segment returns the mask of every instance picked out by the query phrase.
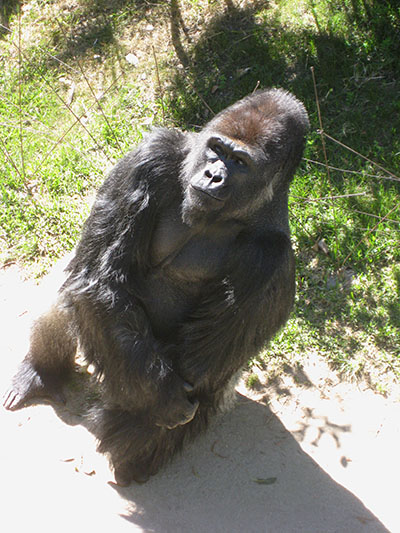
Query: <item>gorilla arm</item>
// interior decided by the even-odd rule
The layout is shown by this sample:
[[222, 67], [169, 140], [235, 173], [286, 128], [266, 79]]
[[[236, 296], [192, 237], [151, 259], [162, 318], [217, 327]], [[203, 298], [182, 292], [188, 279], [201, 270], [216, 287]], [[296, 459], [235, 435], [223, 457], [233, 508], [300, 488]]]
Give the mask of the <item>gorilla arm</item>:
[[252, 357], [258, 353], [286, 321], [292, 308], [295, 290], [294, 273], [294, 258], [289, 239], [282, 231], [272, 231], [250, 239], [245, 235], [239, 236], [227, 266], [226, 275], [216, 285], [212, 286], [197, 308], [183, 325], [180, 331], [181, 366], [178, 371], [182, 377], [193, 384], [201, 403], [201, 391], [204, 387], [215, 391], [222, 390], [233, 375]]
[[146, 313], [146, 304], [142, 302], [141, 294], [147, 273], [151, 270], [150, 251], [156, 221], [165, 208], [181, 194], [175, 175], [171, 175], [172, 170], [178, 168], [184, 155], [184, 136], [178, 131], [158, 130], [115, 167], [99, 192], [95, 205], [83, 231], [76, 255], [69, 268], [70, 276], [62, 290], [71, 303], [81, 345], [86, 359], [94, 365], [99, 375], [104, 375], [104, 384], [109, 404], [129, 410], [140, 409], [142, 405], [153, 406], [157, 424], [173, 427], [178, 424], [185, 423], [193, 417], [197, 406], [187, 400], [187, 392], [192, 388], [173, 371], [170, 355], [172, 348], [154, 338], [150, 320]]
[[85, 224], [74, 258], [68, 267], [68, 277], [60, 292], [58, 303], [33, 325], [31, 346], [5, 398], [5, 406], [10, 409], [22, 407], [26, 401], [42, 396], [59, 399], [63, 383], [72, 370], [77, 337], [86, 360], [94, 365], [98, 376], [103, 375], [107, 404], [137, 411], [144, 405], [158, 413], [155, 422], [168, 427], [185, 422], [193, 416], [197, 406], [187, 400], [187, 391], [192, 388], [173, 371], [169, 357], [170, 347], [162, 345], [154, 338], [151, 326], [138, 295], [148, 264], [149, 248], [157, 212], [162, 208], [163, 199], [168, 202], [176, 192], [171, 186], [168, 171], [177, 167], [182, 159], [184, 138], [181, 133], [158, 130], [116, 165], [100, 190], [90, 215]]
[[[139, 413], [144, 409], [149, 420], [153, 419], [154, 424], [171, 428], [189, 421], [193, 418], [198, 405], [189, 401], [186, 396], [192, 389], [191, 385], [182, 380], [174, 370], [171, 361], [173, 347], [165, 345], [154, 338], [149, 320], [140, 303], [131, 301], [124, 309], [107, 309], [101, 304], [96, 304], [84, 298], [75, 302], [75, 311], [78, 315], [78, 322], [82, 323], [82, 317], [84, 316], [85, 330], [80, 331], [80, 339], [87, 361], [94, 364], [97, 374], [104, 377], [103, 385], [109, 407], [117, 407], [132, 412]], [[120, 290], [115, 305], [121, 305], [126, 298]], [[93, 332], [90, 330], [93, 323]]]

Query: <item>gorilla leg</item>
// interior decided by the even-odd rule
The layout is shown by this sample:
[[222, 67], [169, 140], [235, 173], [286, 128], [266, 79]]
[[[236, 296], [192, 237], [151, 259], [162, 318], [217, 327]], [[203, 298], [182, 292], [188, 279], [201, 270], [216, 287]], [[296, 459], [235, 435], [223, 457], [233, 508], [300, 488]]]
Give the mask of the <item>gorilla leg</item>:
[[194, 416], [189, 422], [170, 429], [156, 425], [157, 413], [157, 408], [143, 409], [139, 411], [127, 411], [117, 407], [104, 408], [100, 406], [93, 409], [91, 415], [92, 431], [99, 440], [98, 451], [109, 455], [114, 471], [116, 483], [121, 486], [127, 486], [133, 481], [144, 483], [151, 476], [156, 474], [162, 466], [169, 462], [176, 453], [180, 452], [184, 445], [206, 429], [210, 417], [230, 402], [233, 381], [211, 392], [207, 387], [194, 390], [192, 394], [198, 398], [199, 404]]
[[68, 310], [63, 306], [62, 302], [58, 302], [50, 308], [50, 310], [37, 319], [32, 328], [29, 351], [25, 358], [20, 365], [17, 373], [13, 379], [11, 387], [4, 396], [4, 406], [8, 409], [13, 410], [23, 407], [25, 403], [35, 398], [49, 398], [59, 402], [65, 402], [62, 392], [62, 386], [65, 379], [72, 370], [77, 346], [77, 341], [71, 329]]
[[93, 431], [99, 439], [98, 452], [109, 454], [113, 468], [116, 483], [121, 486], [127, 486], [133, 481], [144, 483], [177, 453], [181, 450], [186, 441], [191, 440], [206, 427], [211, 410], [210, 406], [204, 407], [200, 405], [193, 419], [186, 424], [172, 429], [156, 426], [150, 412], [128, 412], [117, 408], [113, 409], [102, 409], [92, 415]]
[[93, 409], [91, 418], [93, 432], [99, 440], [98, 451], [109, 455], [114, 471], [116, 483], [121, 486], [128, 486], [133, 480], [139, 483], [143, 483], [154, 473], [151, 468], [151, 458], [154, 452], [155, 444], [166, 430], [155, 425], [149, 413], [141, 412], [131, 412], [116, 408], [100, 408], [97, 410]]

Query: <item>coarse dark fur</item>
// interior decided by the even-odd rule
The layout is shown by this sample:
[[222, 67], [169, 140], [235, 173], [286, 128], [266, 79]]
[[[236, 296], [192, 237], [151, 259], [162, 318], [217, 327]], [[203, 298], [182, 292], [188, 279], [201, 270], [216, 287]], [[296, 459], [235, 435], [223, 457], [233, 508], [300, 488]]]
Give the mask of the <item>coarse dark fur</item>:
[[156, 472], [184, 443], [205, 427], [210, 416], [221, 406], [232, 378], [259, 351], [287, 320], [294, 298], [294, 261], [289, 234], [287, 198], [289, 185], [302, 154], [308, 121], [304, 107], [290, 93], [273, 89], [258, 92], [241, 100], [216, 116], [197, 134], [164, 129], [155, 130], [139, 146], [116, 165], [102, 187], [87, 221], [56, 305], [35, 323], [32, 332], [30, 349], [5, 398], [5, 407], [15, 410], [39, 395], [62, 400], [62, 386], [73, 368], [77, 344], [101, 380], [102, 406], [95, 415], [100, 451], [110, 455], [117, 482], [124, 486], [133, 480], [143, 481]]

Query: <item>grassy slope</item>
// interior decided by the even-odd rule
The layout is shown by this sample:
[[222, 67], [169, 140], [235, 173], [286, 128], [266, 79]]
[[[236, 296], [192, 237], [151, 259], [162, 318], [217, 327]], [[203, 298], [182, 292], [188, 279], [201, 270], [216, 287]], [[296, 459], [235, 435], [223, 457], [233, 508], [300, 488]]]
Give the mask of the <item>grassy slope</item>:
[[[399, 188], [400, 164], [399, 74], [400, 14], [394, 2], [351, 1], [310, 0], [263, 2], [227, 1], [146, 1], [32, 0], [22, 5], [21, 15], [9, 8], [10, 31], [4, 31], [0, 46], [0, 192], [0, 250], [2, 262], [18, 261], [42, 271], [74, 244], [87, 211], [87, 201], [111, 164], [140, 139], [142, 134], [152, 123], [195, 129], [222, 108], [259, 86], [284, 86], [306, 103], [312, 125], [304, 162], [295, 179], [291, 199], [291, 222], [298, 259], [298, 292], [294, 317], [258, 364], [294, 364], [311, 351], [318, 351], [349, 374], [366, 373], [377, 387], [384, 390], [387, 376], [400, 376], [400, 348]], [[331, 170], [310, 161], [325, 162], [310, 66], [314, 66], [324, 132], [390, 170], [391, 175], [333, 141], [326, 138], [329, 165], [352, 172]], [[346, 196], [332, 200], [325, 197]]]

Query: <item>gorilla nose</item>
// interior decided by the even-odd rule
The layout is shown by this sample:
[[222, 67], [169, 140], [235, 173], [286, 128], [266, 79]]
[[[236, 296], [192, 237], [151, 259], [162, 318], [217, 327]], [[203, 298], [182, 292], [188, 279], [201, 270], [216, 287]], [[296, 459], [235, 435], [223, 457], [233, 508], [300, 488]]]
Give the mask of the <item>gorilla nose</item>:
[[215, 171], [213, 172], [209, 170], [206, 170], [205, 174], [209, 181], [208, 186], [210, 188], [216, 189], [221, 187], [225, 185], [226, 175], [226, 173], [221, 170], [222, 171]]
[[228, 176], [225, 168], [218, 167], [210, 167], [206, 169], [199, 175], [194, 178], [190, 184], [192, 188], [213, 198], [220, 201], [226, 200], [230, 193], [230, 189], [228, 185]]

